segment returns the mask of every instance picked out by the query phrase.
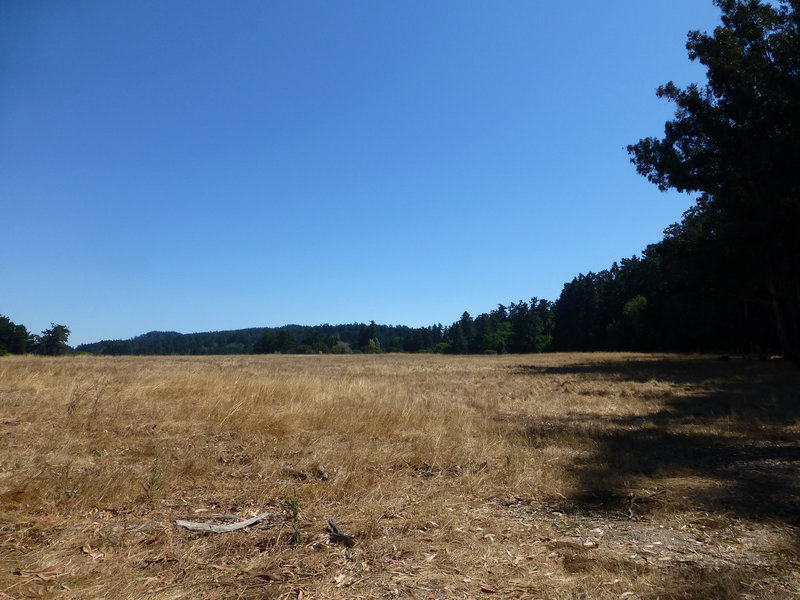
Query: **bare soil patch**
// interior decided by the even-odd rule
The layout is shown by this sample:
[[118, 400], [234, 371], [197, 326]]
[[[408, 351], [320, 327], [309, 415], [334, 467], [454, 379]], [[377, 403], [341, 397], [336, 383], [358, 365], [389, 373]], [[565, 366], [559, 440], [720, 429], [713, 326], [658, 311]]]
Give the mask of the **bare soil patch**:
[[[704, 356], [620, 354], [564, 354], [527, 356], [451, 357], [429, 355], [104, 358], [0, 357], [0, 600], [27, 598], [477, 598], [800, 598], [800, 370], [781, 361], [752, 361]], [[228, 533], [198, 533], [176, 525], [176, 519], [224, 525], [265, 513], [270, 515], [248, 527]], [[335, 519], [340, 537], [329, 532], [328, 519]]]

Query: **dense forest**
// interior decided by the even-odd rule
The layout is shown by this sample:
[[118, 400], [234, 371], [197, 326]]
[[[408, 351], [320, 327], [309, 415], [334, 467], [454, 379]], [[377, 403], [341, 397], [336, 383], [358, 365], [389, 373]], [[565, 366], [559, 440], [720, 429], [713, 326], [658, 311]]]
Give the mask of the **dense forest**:
[[361, 323], [307, 327], [297, 325], [223, 332], [188, 334], [154, 332], [125, 341], [108, 341], [79, 346], [78, 350], [99, 354], [345, 353], [365, 352], [510, 353], [609, 350], [760, 353], [780, 350], [768, 303], [760, 297], [757, 283], [741, 276], [736, 263], [728, 261], [709, 234], [708, 220], [698, 210], [689, 210], [678, 224], [668, 227], [663, 240], [646, 248], [642, 255], [624, 259], [597, 273], [581, 274], [566, 284], [556, 302], [536, 298], [515, 301], [474, 317], [467, 312], [449, 326], [435, 325], [419, 328]]
[[215, 354], [286, 353], [304, 354], [315, 353], [328, 353], [402, 351], [404, 341], [410, 331], [409, 327], [377, 325], [373, 322], [369, 324], [321, 325], [313, 327], [297, 325], [288, 325], [278, 328], [254, 328], [239, 330], [184, 334], [173, 332], [152, 332], [127, 340], [112, 340], [77, 346], [77, 351], [108, 355]]
[[[686, 213], [681, 222], [668, 228], [662, 241], [648, 246], [640, 256], [624, 259], [597, 273], [580, 274], [565, 285], [556, 302], [535, 298], [499, 305], [493, 310], [473, 317], [467, 312], [447, 327], [440, 324], [420, 328], [362, 323], [308, 327], [298, 325], [200, 333], [152, 332], [127, 340], [110, 340], [77, 346], [76, 351], [107, 355], [186, 355], [272, 353], [429, 352], [458, 354], [612, 350], [762, 353], [780, 350], [769, 304], [762, 299], [757, 282], [743, 277], [736, 262], [731, 262], [710, 234], [708, 220], [702, 212], [692, 209]], [[0, 316], [0, 353], [65, 353], [64, 336], [57, 352], [40, 340], [51, 340], [54, 330], [47, 330], [40, 336], [31, 336], [25, 327]]]
[[[420, 328], [360, 323], [346, 325], [296, 326], [191, 334], [153, 332], [128, 340], [105, 341], [79, 346], [76, 350], [98, 354], [171, 354], [393, 352], [485, 353], [614, 350], [667, 351], [714, 351], [748, 353], [782, 352], [787, 358], [800, 359], [800, 77], [800, 1], [769, 3], [756, 0], [715, 0], [722, 13], [722, 24], [713, 33], [689, 32], [687, 47], [689, 58], [706, 66], [707, 83], [681, 89], [669, 81], [656, 94], [676, 104], [675, 118], [665, 124], [664, 138], [645, 138], [627, 148], [636, 170], [663, 190], [671, 189], [698, 195], [679, 223], [667, 227], [662, 240], [598, 273], [581, 274], [566, 284], [556, 302], [535, 298], [512, 302], [475, 317], [466, 312], [448, 327], [440, 324]], [[64, 353], [63, 331], [47, 330], [40, 336], [32, 336], [5, 317], [0, 318], [0, 352]]]

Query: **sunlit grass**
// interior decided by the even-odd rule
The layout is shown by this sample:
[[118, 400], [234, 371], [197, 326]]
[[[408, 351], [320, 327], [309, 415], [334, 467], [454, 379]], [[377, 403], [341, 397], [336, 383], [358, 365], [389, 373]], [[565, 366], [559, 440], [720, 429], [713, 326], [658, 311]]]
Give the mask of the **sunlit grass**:
[[[758, 597], [796, 582], [792, 522], [775, 507], [770, 514], [747, 513], [732, 496], [738, 480], [702, 454], [710, 439], [724, 451], [772, 443], [779, 450], [797, 442], [798, 420], [786, 404], [798, 381], [796, 372], [769, 363], [748, 365], [696, 358], [623, 354], [472, 357], [420, 356], [286, 356], [109, 358], [2, 357], [0, 365], [0, 593], [15, 598], [68, 590], [71, 597], [168, 598], [309, 597], [469, 597], [489, 593], [505, 597], [618, 597], [628, 591], [645, 598], [665, 582], [674, 587], [661, 598], [705, 590], [721, 563], [697, 561], [695, 575], [670, 571], [677, 564], [629, 558], [635, 547], [668, 531], [689, 541], [701, 522], [718, 524], [737, 559], [779, 548], [788, 565]], [[264, 523], [236, 533], [202, 536], [175, 527], [175, 519], [234, 513], [244, 518], [266, 510], [273, 514]], [[330, 517], [358, 541], [352, 550], [328, 544], [325, 526]], [[642, 529], [639, 539], [595, 543], [605, 528], [609, 541], [631, 523]], [[765, 575], [761, 564], [735, 578], [755, 582]], [[766, 395], [776, 404], [770, 413], [752, 405]], [[744, 589], [721, 582], [716, 590]], [[789, 477], [797, 464], [783, 461]], [[62, 564], [43, 575], [34, 572]], [[287, 498], [297, 510], [288, 514]]]

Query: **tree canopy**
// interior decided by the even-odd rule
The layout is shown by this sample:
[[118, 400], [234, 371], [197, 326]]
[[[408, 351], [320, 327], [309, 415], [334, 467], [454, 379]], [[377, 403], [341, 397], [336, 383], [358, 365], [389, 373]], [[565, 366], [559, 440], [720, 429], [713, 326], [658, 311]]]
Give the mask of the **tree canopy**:
[[25, 326], [15, 323], [5, 316], [0, 315], [0, 355], [9, 354], [24, 354], [30, 352], [43, 355], [55, 356], [65, 354], [72, 349], [66, 344], [71, 333], [68, 327], [51, 323], [51, 327], [43, 331], [41, 335], [31, 334]]
[[681, 89], [671, 82], [659, 88], [657, 95], [676, 103], [675, 118], [666, 123], [663, 139], [648, 137], [627, 148], [638, 171], [661, 188], [700, 194], [690, 217], [703, 228], [705, 240], [721, 271], [729, 276], [723, 285], [743, 303], [769, 305], [775, 330], [785, 356], [798, 360], [800, 353], [800, 246], [797, 237], [800, 226], [800, 42], [800, 1], [782, 0], [777, 5], [754, 0], [714, 0], [722, 12], [722, 24], [711, 33], [690, 32], [687, 45], [690, 60], [701, 62], [707, 68], [707, 83]]
[[51, 327], [43, 331], [41, 336], [36, 339], [33, 345], [33, 350], [38, 354], [49, 356], [56, 356], [66, 354], [70, 349], [67, 343], [70, 333], [69, 327], [62, 325], [51, 323]]
[[22, 354], [28, 351], [30, 340], [30, 335], [26, 327], [15, 323], [5, 316], [0, 315], [0, 355], [5, 354]]

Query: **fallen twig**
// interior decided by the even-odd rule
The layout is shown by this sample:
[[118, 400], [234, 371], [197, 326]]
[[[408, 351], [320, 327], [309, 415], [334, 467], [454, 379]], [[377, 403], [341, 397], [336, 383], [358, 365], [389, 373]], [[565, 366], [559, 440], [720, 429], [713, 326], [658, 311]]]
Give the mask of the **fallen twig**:
[[148, 540], [144, 540], [139, 543], [146, 545], [151, 545], [157, 542], [163, 535], [166, 531], [166, 528], [163, 528], [156, 536]]
[[223, 533], [230, 532], [247, 527], [268, 517], [272, 513], [264, 513], [247, 520], [225, 525], [217, 525], [179, 520], [175, 520], [177, 525], [190, 530], [211, 533]]

